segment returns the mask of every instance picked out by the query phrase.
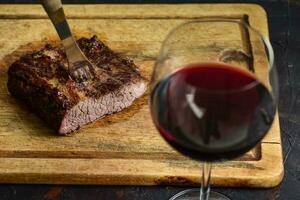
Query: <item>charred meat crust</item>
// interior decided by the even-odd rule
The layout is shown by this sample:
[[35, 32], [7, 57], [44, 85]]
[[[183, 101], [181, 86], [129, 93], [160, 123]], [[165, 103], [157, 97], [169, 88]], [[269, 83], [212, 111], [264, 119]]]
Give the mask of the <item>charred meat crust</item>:
[[116, 54], [95, 36], [91, 38], [82, 38], [78, 40], [78, 44], [86, 56], [95, 65], [96, 78], [87, 86], [76, 82], [71, 79], [67, 70], [67, 60], [62, 46], [58, 46], [46, 45], [43, 49], [23, 56], [11, 65], [8, 71], [8, 89], [12, 95], [29, 105], [31, 109], [35, 112], [51, 126], [58, 131], [67, 112], [80, 102], [91, 98], [98, 99], [109, 93], [116, 92], [125, 85], [135, 83], [144, 82], [145, 80], [140, 74], [138, 68], [131, 60], [123, 58]]

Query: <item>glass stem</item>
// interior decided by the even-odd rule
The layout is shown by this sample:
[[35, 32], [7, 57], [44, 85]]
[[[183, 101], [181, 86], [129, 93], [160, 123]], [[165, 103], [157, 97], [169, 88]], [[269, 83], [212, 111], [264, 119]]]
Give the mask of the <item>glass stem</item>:
[[200, 196], [200, 200], [209, 200], [210, 189], [210, 185], [211, 169], [211, 165], [210, 163], [204, 162], [203, 165], [202, 174], [201, 183]]

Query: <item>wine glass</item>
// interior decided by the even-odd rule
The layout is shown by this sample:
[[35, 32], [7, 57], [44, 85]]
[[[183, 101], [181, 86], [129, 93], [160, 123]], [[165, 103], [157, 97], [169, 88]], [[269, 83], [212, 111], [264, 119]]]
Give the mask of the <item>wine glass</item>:
[[253, 28], [248, 25], [247, 20], [223, 19], [206, 19], [185, 22], [174, 28], [167, 36], [163, 43], [153, 71], [151, 82], [151, 93], [150, 106], [153, 122], [164, 139], [174, 148], [181, 153], [194, 159], [203, 161], [201, 191], [194, 189], [182, 191], [171, 198], [173, 200], [201, 200], [216, 199], [221, 200], [229, 198], [219, 193], [210, 192], [211, 163], [233, 159], [242, 155], [257, 145], [267, 133], [271, 126], [276, 112], [277, 94], [277, 77], [273, 65], [274, 57], [270, 41]]

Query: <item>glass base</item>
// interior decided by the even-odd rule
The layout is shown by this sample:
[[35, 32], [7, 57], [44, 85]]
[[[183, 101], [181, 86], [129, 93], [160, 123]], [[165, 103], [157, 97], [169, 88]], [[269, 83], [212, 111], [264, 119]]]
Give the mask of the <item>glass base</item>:
[[[200, 198], [200, 188], [198, 189], [190, 189], [182, 191], [178, 193], [169, 199], [170, 200], [199, 200]], [[210, 194], [209, 200], [230, 200], [229, 198], [224, 195], [221, 194], [216, 192], [211, 191]]]

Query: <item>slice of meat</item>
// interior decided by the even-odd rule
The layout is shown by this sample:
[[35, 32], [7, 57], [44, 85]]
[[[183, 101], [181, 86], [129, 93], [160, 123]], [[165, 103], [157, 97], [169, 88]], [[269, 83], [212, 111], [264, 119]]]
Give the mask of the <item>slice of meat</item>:
[[66, 70], [67, 62], [65, 53], [61, 46], [55, 47], [47, 45], [42, 49], [36, 52], [25, 55], [11, 65], [8, 71], [8, 81], [7, 85], [10, 92], [13, 96], [23, 101], [30, 106], [32, 110], [36, 113], [51, 126], [61, 135], [65, 135], [77, 130], [84, 125], [111, 113], [117, 112], [131, 105], [135, 99], [141, 96], [146, 90], [146, 81], [141, 75], [137, 66], [129, 59], [122, 58], [115, 53], [94, 36], [90, 39], [82, 38], [78, 40], [79, 46], [91, 62], [95, 65], [96, 77], [92, 82], [86, 85], [73, 81]]

